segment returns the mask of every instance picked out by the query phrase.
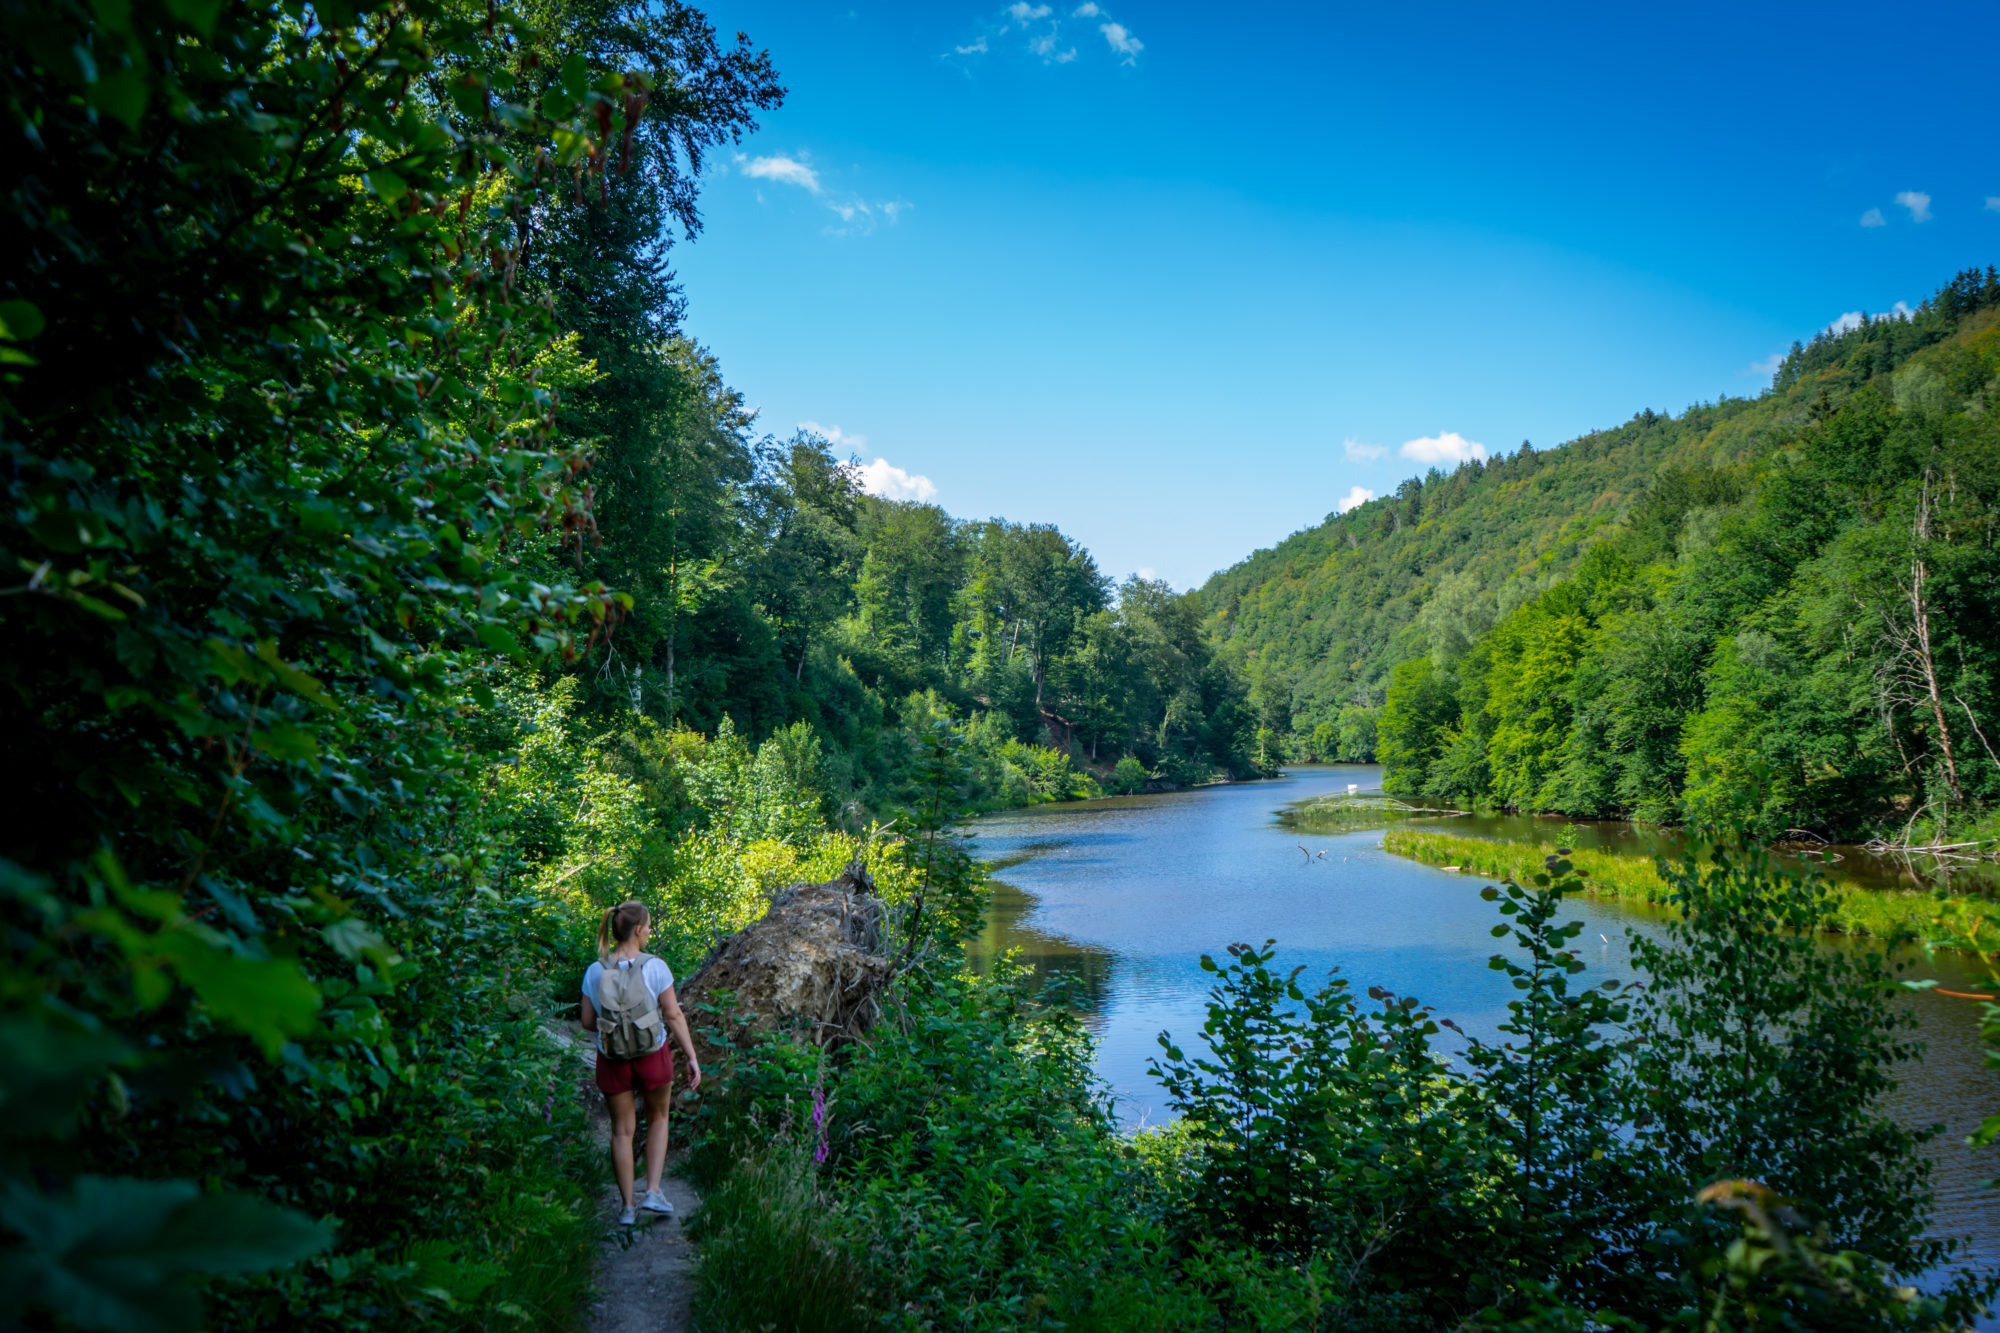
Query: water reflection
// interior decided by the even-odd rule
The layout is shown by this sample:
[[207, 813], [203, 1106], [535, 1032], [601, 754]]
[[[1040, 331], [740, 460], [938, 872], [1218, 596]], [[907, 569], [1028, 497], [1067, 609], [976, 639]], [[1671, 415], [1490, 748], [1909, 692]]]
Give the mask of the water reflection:
[[[1291, 803], [1357, 786], [1379, 789], [1378, 770], [1368, 766], [1314, 766], [1268, 782], [1008, 812], [974, 821], [979, 854], [1003, 867], [992, 910], [972, 953], [978, 967], [1010, 949], [1045, 982], [1061, 982], [1098, 1042], [1097, 1066], [1127, 1124], [1159, 1123], [1168, 1113], [1147, 1068], [1164, 1030], [1185, 1045], [1200, 1033], [1209, 979], [1197, 961], [1234, 943], [1277, 939], [1284, 967], [1305, 963], [1310, 976], [1338, 967], [1360, 990], [1374, 984], [1419, 998], [1478, 1036], [1492, 1035], [1513, 992], [1489, 967], [1494, 916], [1476, 892], [1480, 881], [1387, 855], [1380, 828], [1321, 832], [1277, 817]], [[1941, 1232], [1968, 1237], [1976, 1262], [2000, 1262], [2000, 1210], [1983, 1182], [2000, 1172], [2000, 1154], [1974, 1155], [1961, 1141], [1984, 1114], [2000, 1107], [2000, 1078], [1984, 1066], [1971, 1001], [1925, 992], [1901, 999], [1920, 1019], [1930, 1050], [1923, 1064], [1906, 1069], [1891, 1108], [1905, 1124], [1943, 1123], [1948, 1131], [1930, 1150], [1938, 1169]], [[1664, 830], [1482, 816], [1448, 823], [1467, 833], [1644, 853], [1671, 849]], [[1629, 977], [1626, 931], [1655, 932], [1665, 917], [1648, 905], [1583, 899], [1574, 904], [1585, 925], [1586, 960], [1605, 976]], [[1982, 990], [1978, 977], [1950, 963], [1915, 969], [1953, 990]]]
[[[1648, 858], [1663, 856], [1677, 860], [1695, 841], [1682, 829], [1617, 820], [1575, 820], [1554, 816], [1480, 812], [1430, 816], [1394, 814], [1372, 821], [1377, 826], [1394, 821], [1420, 824], [1428, 831], [1551, 847], [1561, 846]], [[1873, 852], [1862, 846], [1839, 844], [1809, 847], [1795, 842], [1787, 845], [1785, 860], [1821, 865], [1836, 882], [1870, 889], [1924, 891], [1943, 886], [1960, 893], [2000, 896], [2000, 866], [1990, 861], [1958, 862], [1931, 857]], [[1278, 812], [1281, 823], [1300, 832], [1333, 834], [1350, 830], [1356, 825], [1333, 810], [1315, 809], [1310, 800]]]

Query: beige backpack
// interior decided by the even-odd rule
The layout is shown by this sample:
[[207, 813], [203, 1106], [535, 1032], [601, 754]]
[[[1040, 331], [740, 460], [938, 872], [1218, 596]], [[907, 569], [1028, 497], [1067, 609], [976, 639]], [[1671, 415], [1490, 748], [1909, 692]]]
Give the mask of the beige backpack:
[[649, 1054], [659, 1045], [662, 1021], [658, 1000], [648, 989], [643, 978], [644, 968], [653, 956], [641, 953], [625, 968], [606, 962], [601, 975], [598, 999], [598, 1028], [604, 1053], [613, 1059], [636, 1059]]

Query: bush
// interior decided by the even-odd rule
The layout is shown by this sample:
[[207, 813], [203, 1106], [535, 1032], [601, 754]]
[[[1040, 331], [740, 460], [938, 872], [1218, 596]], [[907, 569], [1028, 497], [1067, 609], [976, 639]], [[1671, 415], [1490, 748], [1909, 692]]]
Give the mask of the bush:
[[[1492, 961], [1518, 991], [1497, 1037], [1450, 1059], [1432, 1045], [1441, 1027], [1418, 1001], [1373, 989], [1364, 1006], [1337, 975], [1310, 990], [1275, 968], [1275, 947], [1233, 946], [1225, 963], [1203, 960], [1215, 979], [1199, 1054], [1165, 1037], [1158, 1072], [1181, 1118], [1165, 1129], [1121, 1135], [1091, 1083], [1089, 1037], [1063, 1012], [1036, 1009], [1005, 965], [987, 982], [951, 974], [906, 983], [899, 1022], [828, 1064], [774, 1044], [751, 1057], [757, 1110], [724, 1129], [736, 1144], [703, 1255], [710, 1316], [722, 1327], [786, 1324], [783, 1282], [798, 1280], [812, 1326], [1420, 1330], [1447, 1326], [1530, 1330], [1957, 1329], [1993, 1291], [1990, 1280], [1966, 1276], [1938, 1296], [1915, 1298], [1899, 1284], [1947, 1250], [1921, 1238], [1929, 1191], [1918, 1138], [1896, 1131], [1879, 1110], [1891, 1064], [1905, 1053], [1880, 958], [1820, 953], [1801, 932], [1824, 906], [1822, 893], [1759, 862], [1717, 854], [1716, 869], [1662, 868], [1686, 914], [1664, 943], [1636, 951], [1646, 989], [1587, 979], [1562, 907], [1583, 882], [1559, 855], [1528, 881], [1488, 889], [1511, 947]], [[823, 1095], [825, 1139], [804, 1128]]]
[[1130, 755], [1120, 758], [1106, 786], [1106, 790], [1115, 795], [1135, 795], [1144, 791], [1149, 776], [1144, 764]]

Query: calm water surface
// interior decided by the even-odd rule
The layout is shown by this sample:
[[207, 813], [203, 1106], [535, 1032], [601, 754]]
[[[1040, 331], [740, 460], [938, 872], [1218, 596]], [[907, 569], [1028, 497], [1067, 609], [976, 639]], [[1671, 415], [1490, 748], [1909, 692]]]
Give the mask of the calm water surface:
[[[1337, 967], [1361, 990], [1373, 985], [1412, 995], [1481, 1036], [1492, 1035], [1513, 992], [1491, 969], [1493, 909], [1477, 896], [1481, 881], [1387, 855], [1379, 829], [1331, 835], [1300, 832], [1278, 821], [1283, 806], [1359, 783], [1364, 791], [1379, 788], [1379, 768], [1335, 765], [1302, 767], [1275, 781], [1039, 808], [984, 817], [972, 824], [980, 856], [999, 865], [994, 903], [974, 953], [976, 964], [1013, 949], [1045, 979], [1065, 978], [1098, 1042], [1097, 1065], [1125, 1121], [1140, 1126], [1169, 1118], [1159, 1088], [1147, 1072], [1164, 1030], [1183, 1044], [1198, 1042], [1209, 978], [1197, 964], [1203, 952], [1220, 957], [1230, 943], [1278, 940], [1277, 966], [1307, 965], [1309, 976]], [[1983, 1116], [2000, 1106], [2000, 1079], [1983, 1066], [1971, 1001], [1914, 993], [1903, 1000], [1919, 1015], [1929, 1050], [1924, 1063], [1906, 1070], [1893, 1109], [1907, 1124], [1945, 1123], [1948, 1132], [1937, 1142], [1940, 1232], [1967, 1237], [1972, 1262], [2000, 1264], [2000, 1198], [1979, 1183], [2000, 1174], [2000, 1153], [1972, 1154], [1960, 1141]], [[1630, 977], [1625, 932], [1658, 932], [1662, 916], [1643, 905], [1582, 900], [1572, 902], [1586, 924], [1584, 957], [1605, 976]], [[1958, 967], [1923, 967], [1911, 974], [1935, 976], [1949, 989], [1977, 990], [1976, 979]], [[1529, 837], [1561, 828], [1551, 820], [1548, 829], [1480, 829], [1482, 833]], [[1618, 846], [1617, 834], [1600, 830], [1592, 845]]]

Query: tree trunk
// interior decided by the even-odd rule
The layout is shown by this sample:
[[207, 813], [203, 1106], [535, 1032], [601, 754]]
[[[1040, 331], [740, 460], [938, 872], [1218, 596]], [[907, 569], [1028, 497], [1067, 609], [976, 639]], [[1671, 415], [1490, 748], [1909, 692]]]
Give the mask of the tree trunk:
[[1962, 801], [1960, 784], [1937, 676], [1929, 629], [1929, 608], [1924, 598], [1925, 563], [1919, 555], [1913, 562], [1910, 598], [1913, 621], [1913, 634], [1924, 685], [1938, 731], [1940, 746], [1945, 763], [1949, 788], [1955, 804]]
[[1930, 538], [1933, 477], [1927, 469], [1920, 492], [1914, 526], [1914, 548], [1911, 579], [1908, 592], [1912, 615], [1912, 633], [1924, 687], [1938, 731], [1940, 744], [1946, 767], [1948, 784], [1954, 804], [1962, 801], [1961, 790], [1932, 649], [1929, 620], [1930, 608], [1925, 596], [1926, 566], [1923, 556], [1924, 546]]

